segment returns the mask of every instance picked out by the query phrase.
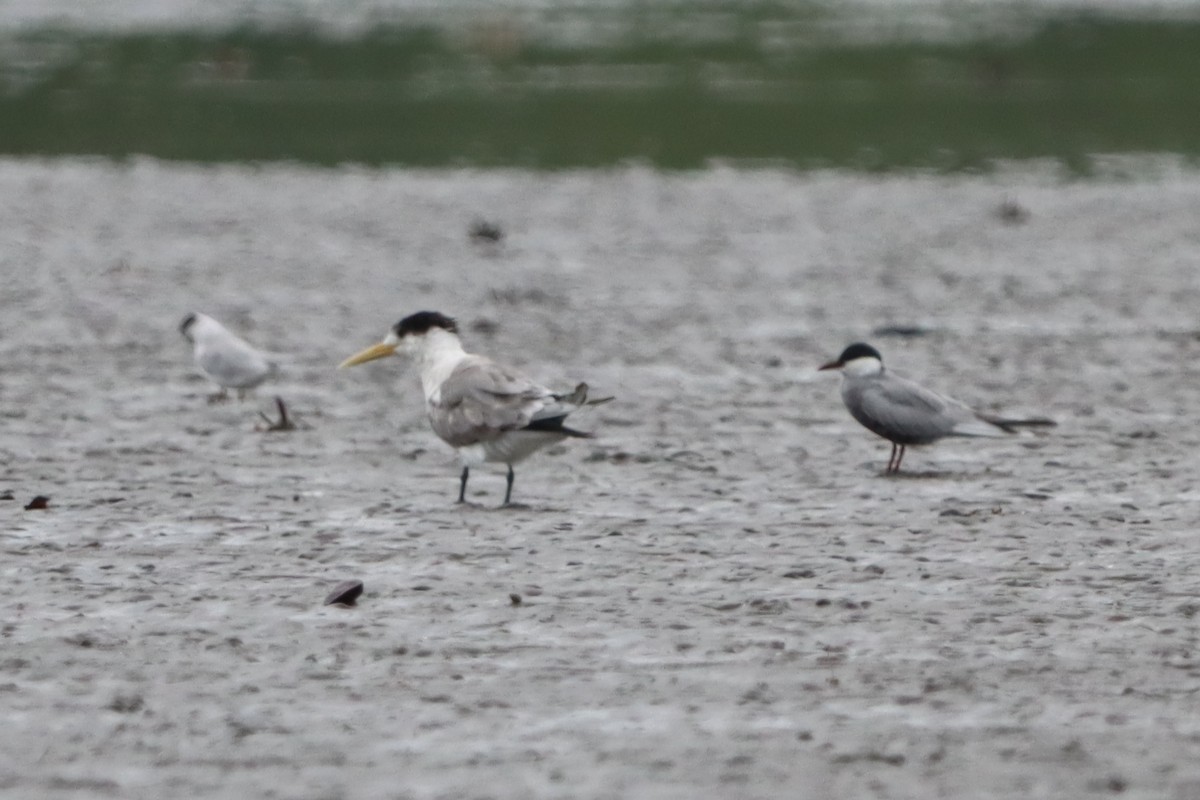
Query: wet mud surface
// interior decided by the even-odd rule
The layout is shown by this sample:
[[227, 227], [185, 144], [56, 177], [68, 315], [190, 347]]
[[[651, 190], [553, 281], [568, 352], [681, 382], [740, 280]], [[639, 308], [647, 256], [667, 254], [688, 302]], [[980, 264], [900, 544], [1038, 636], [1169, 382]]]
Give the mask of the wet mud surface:
[[[1200, 349], [1200, 175], [1166, 166], [1075, 183], [1035, 166], [986, 177], [887, 177], [724, 170], [670, 176], [636, 168], [603, 173], [426, 172], [1, 161], [0, 527], [0, 793], [15, 797], [500, 797], [1195, 797], [1200, 791], [1196, 390]], [[458, 466], [425, 425], [416, 378], [397, 358], [339, 372], [335, 366], [409, 312], [429, 308], [458, 316], [468, 348], [502, 358], [557, 387], [583, 380], [618, 400], [572, 418], [599, 438], [562, 444], [517, 466], [513, 508], [500, 509], [504, 468], [473, 469], [468, 506], [457, 506]], [[1049, 434], [948, 442], [908, 452], [902, 476], [882, 477], [889, 447], [849, 419], [832, 376], [814, 369], [855, 339], [873, 342], [893, 369], [989, 411], [1052, 416], [1060, 425]], [[249, 400], [210, 406], [177, 324], [192, 309], [209, 313], [283, 361], [282, 375]], [[265, 432], [276, 394], [286, 401], [297, 430]], [[364, 582], [355, 606], [324, 604], [345, 580]], [[479, 218], [503, 228], [499, 244], [467, 236]]]

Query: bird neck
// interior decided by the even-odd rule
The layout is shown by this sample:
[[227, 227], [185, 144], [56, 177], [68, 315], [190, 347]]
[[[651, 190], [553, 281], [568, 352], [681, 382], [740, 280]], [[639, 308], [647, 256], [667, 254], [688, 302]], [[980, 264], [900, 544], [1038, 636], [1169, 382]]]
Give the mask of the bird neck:
[[439, 329], [435, 329], [427, 333], [417, 356], [417, 363], [424, 393], [427, 398], [431, 397], [459, 364], [468, 355], [463, 348], [457, 335], [451, 332]]

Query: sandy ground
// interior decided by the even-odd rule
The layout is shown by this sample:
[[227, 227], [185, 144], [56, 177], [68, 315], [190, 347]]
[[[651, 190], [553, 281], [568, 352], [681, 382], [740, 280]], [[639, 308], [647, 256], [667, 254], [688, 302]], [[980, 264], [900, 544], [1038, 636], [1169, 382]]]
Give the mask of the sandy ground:
[[[984, 177], [880, 177], [720, 169], [674, 176], [636, 168], [604, 173], [431, 172], [1, 161], [0, 546], [0, 794], [6, 797], [551, 798], [1200, 797], [1200, 543], [1197, 539], [1200, 175], [1159, 162], [1070, 183], [1049, 165]], [[553, 448], [517, 468], [516, 509], [501, 509], [503, 468], [475, 471], [467, 508], [454, 505], [458, 467], [426, 427], [415, 377], [397, 358], [341, 372], [333, 368], [404, 314], [429, 307], [459, 316], [467, 343], [565, 388], [582, 379], [619, 399], [578, 419], [600, 437]], [[882, 477], [888, 446], [856, 425], [840, 405], [836, 378], [813, 369], [857, 338], [875, 342], [893, 368], [986, 409], [1053, 415], [1061, 424], [1051, 435], [948, 442], [909, 453], [903, 477]], [[176, 325], [188, 310], [204, 310], [286, 359], [283, 377], [246, 403], [211, 406]], [[278, 393], [305, 427], [287, 434], [255, 430]], [[325, 593], [345, 578], [366, 582], [357, 608], [324, 607]], [[476, 216], [503, 224], [505, 243], [481, 249], [465, 236]], [[871, 336], [879, 325], [923, 325], [922, 337]], [[1024, 223], [1004, 223], [996, 211], [1007, 197], [1029, 213]], [[36, 494], [50, 497], [48, 510], [23, 510]]]

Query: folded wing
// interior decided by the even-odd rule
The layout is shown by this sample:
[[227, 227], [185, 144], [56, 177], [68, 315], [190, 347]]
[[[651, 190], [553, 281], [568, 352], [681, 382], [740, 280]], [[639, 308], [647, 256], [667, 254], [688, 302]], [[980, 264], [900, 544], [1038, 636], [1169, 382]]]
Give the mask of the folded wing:
[[894, 375], [888, 375], [886, 379], [854, 387], [855, 397], [847, 397], [847, 405], [860, 423], [877, 434], [900, 444], [922, 444], [931, 442], [946, 436], [997, 436], [1004, 435], [1002, 430], [979, 417], [973, 410], [961, 403]]
[[274, 364], [247, 344], [233, 337], [214, 346], [202, 345], [196, 355], [197, 365], [221, 385], [231, 388], [250, 388], [260, 383], [274, 371]]
[[519, 374], [485, 358], [476, 356], [463, 360], [442, 385], [437, 395], [430, 400], [428, 411], [432, 426], [438, 435], [453, 446], [460, 447], [487, 441], [510, 431], [525, 429], [552, 431], [562, 429], [562, 420], [586, 400], [586, 385], [581, 384], [570, 395], [558, 395]]

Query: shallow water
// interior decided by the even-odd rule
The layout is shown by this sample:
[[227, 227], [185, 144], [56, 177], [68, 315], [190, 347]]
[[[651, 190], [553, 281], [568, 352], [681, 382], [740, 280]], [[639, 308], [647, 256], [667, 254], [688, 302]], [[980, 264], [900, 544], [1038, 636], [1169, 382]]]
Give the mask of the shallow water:
[[[12, 160], [0, 162], [3, 304], [0, 326], [0, 566], [4, 585], [0, 789], [21, 797], [884, 797], [1195, 796], [1200, 780], [1198, 725], [1195, 378], [1199, 175], [1158, 161], [1077, 183], [1036, 164], [977, 179], [762, 171], [428, 172]], [[398, 360], [338, 372], [339, 360], [378, 339], [399, 316], [427, 307], [458, 316], [469, 348], [505, 358], [557, 386], [584, 380], [619, 399], [579, 417], [600, 438], [559, 446], [517, 467], [516, 509], [502, 509], [503, 469], [474, 471], [468, 507], [456, 507], [457, 467], [423, 422], [415, 379]], [[873, 340], [893, 368], [985, 409], [1056, 417], [1054, 433], [912, 449], [900, 478], [881, 477], [888, 448], [847, 417], [832, 379], [814, 368], [856, 339]], [[176, 325], [188, 310], [203, 310], [284, 359], [284, 375], [250, 402], [211, 406]], [[256, 430], [277, 393], [304, 426], [291, 434]], [[347, 577], [367, 584], [356, 609], [323, 607], [326, 592]], [[476, 247], [466, 235], [476, 217], [498, 222], [508, 234], [500, 247]], [[880, 325], [920, 325], [924, 337], [871, 337]], [[1028, 213], [1022, 223], [1001, 219], [1006, 199]], [[46, 511], [22, 510], [38, 493], [51, 498]]]
[[0, 154], [12, 157], [152, 157], [206, 163], [285, 161], [327, 166], [354, 164], [416, 168], [611, 168], [634, 162], [664, 169], [704, 169], [715, 163], [811, 169], [982, 171], [1009, 160], [1055, 158], [1081, 177], [1091, 174], [1095, 153], [1199, 154], [1193, 74], [1200, 73], [1200, 6], [1125, 4], [864, 2], [833, 4], [734, 2], [559, 4], [534, 0], [482, 13], [478, 0], [438, 8], [399, 0], [347, 0], [325, 3], [188, 4], [194, 19], [176, 4], [121, 5], [133, 17], [75, 2], [81, 16], [4, 25], [6, 5], [0, 14]]
[[[257, 0], [252, 4], [239, 0], [210, 0], [201, 4], [185, 0], [110, 0], [102, 4], [80, 3], [75, 0], [8, 0], [0, 9], [0, 28], [66, 27], [86, 30], [177, 29], [262, 24], [311, 25], [330, 30], [359, 29], [399, 18], [477, 17], [494, 13], [527, 14], [549, 13], [559, 17], [582, 18], [616, 9], [632, 8], [645, 13], [644, 4], [623, 0], [603, 0], [582, 4], [552, 0], [437, 0]], [[966, 18], [1020, 17], [1048, 10], [1112, 11], [1163, 14], [1193, 14], [1194, 6], [1187, 0], [1028, 0], [1006, 3], [943, 3], [932, 0], [825, 0], [774, 4], [775, 8], [794, 8], [805, 12], [824, 9], [851, 19], [865, 15], [889, 21], [889, 27], [938, 33], [954, 27]], [[705, 9], [720, 5], [711, 1], [670, 4]], [[590, 35], [604, 35], [599, 29]]]

